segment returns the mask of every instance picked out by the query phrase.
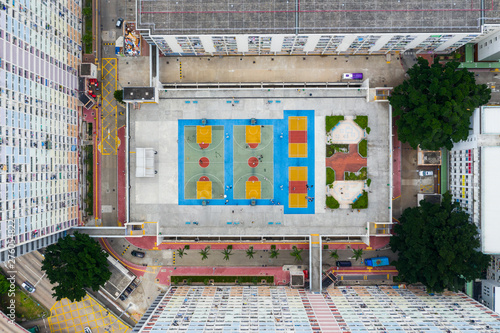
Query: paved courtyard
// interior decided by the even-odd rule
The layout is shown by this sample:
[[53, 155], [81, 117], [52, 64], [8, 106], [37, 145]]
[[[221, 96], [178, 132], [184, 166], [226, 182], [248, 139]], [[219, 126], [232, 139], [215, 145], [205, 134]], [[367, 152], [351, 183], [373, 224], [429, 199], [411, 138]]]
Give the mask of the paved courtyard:
[[[387, 103], [366, 102], [365, 89], [351, 89], [270, 90], [214, 91], [169, 91], [161, 93], [159, 104], [143, 104], [140, 110], [131, 110], [130, 131], [131, 136], [130, 147], [130, 204], [131, 221], [158, 221], [161, 234], [198, 236], [209, 235], [305, 235], [313, 233], [328, 235], [366, 235], [366, 222], [390, 222], [390, 185], [392, 176], [389, 172], [389, 111]], [[290, 203], [299, 204], [303, 198], [315, 198], [311, 201], [306, 201], [307, 209], [294, 211], [283, 202], [275, 202], [264, 205], [241, 204], [236, 200], [227, 204], [199, 204], [191, 205], [179, 200], [179, 189], [184, 186], [179, 169], [179, 145], [183, 143], [179, 135], [179, 123], [185, 121], [216, 120], [237, 122], [251, 119], [282, 122], [291, 110], [310, 110], [314, 130], [306, 141], [308, 149], [315, 149], [304, 155], [301, 151], [305, 137], [301, 134], [292, 134], [298, 127], [288, 131], [273, 129], [275, 147], [281, 147], [279, 151], [274, 151], [274, 170], [273, 181], [274, 198], [282, 192]], [[367, 160], [368, 176], [372, 181], [369, 208], [359, 211], [349, 209], [332, 211], [325, 206], [326, 191], [325, 150], [326, 134], [324, 117], [328, 115], [342, 115], [346, 116], [369, 115], [370, 138], [368, 142], [371, 157]], [[159, 172], [152, 178], [135, 178], [135, 148], [154, 148], [158, 153], [155, 157], [155, 169]], [[297, 183], [291, 183], [289, 179], [293, 173], [300, 182], [301, 168], [307, 167], [305, 190]], [[293, 166], [278, 163], [282, 158], [296, 161]], [[275, 142], [284, 139], [286, 144], [280, 146]], [[229, 138], [224, 140], [225, 144], [232, 142]], [[224, 178], [228, 181], [234, 181], [233, 177]], [[201, 159], [196, 158], [197, 168]]]

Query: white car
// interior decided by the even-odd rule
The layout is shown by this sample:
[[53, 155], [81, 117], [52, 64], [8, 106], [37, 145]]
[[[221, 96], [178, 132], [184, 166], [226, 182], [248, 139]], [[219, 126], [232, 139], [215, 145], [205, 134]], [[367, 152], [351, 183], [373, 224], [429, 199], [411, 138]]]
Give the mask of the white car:
[[26, 281], [22, 283], [22, 287], [30, 293], [34, 293], [36, 290], [36, 289], [30, 282]]
[[433, 175], [433, 171], [419, 171], [419, 176], [423, 177], [424, 176], [431, 176]]
[[92, 331], [89, 327], [85, 327], [84, 329], [84, 333], [92, 333]]

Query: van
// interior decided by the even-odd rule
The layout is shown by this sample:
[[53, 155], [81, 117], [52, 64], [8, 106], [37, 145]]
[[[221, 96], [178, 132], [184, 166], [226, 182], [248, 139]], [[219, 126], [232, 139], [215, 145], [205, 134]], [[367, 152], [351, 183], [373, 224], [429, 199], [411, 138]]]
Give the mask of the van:
[[336, 266], [339, 267], [350, 267], [352, 266], [352, 262], [350, 261], [336, 261]]
[[390, 262], [388, 257], [377, 257], [373, 258], [365, 259], [365, 265], [371, 267], [387, 266], [390, 265]]

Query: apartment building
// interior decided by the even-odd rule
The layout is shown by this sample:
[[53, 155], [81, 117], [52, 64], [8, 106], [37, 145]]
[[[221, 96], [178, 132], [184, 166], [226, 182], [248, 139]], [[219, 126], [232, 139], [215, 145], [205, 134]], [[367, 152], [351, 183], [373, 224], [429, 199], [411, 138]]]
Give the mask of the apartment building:
[[310, 293], [302, 289], [293, 289], [286, 287], [246, 286], [232, 286], [208, 287], [190, 286], [172, 287], [156, 299], [132, 331], [136, 333], [157, 332], [220, 332], [224, 331], [241, 332], [251, 331], [324, 332], [463, 332], [489, 332], [500, 330], [500, 320], [499, 315], [462, 293], [449, 292], [441, 294], [430, 294], [422, 287], [407, 287], [403, 286], [340, 286], [328, 289], [321, 293]]
[[77, 99], [78, 65], [81, 60], [81, 0], [1, 0], [0, 5], [0, 245], [0, 263], [12, 258], [12, 252], [8, 253], [10, 249], [17, 249], [14, 255], [18, 256], [53, 243], [70, 228], [78, 224], [78, 103]]
[[390, 2], [323, 0], [311, 2], [269, 0], [256, 2], [230, 2], [219, 0], [208, 2], [185, 2], [173, 0], [162, 0], [156, 1], [136, 0], [136, 26], [148, 43], [157, 46], [160, 52], [165, 55], [201, 56], [249, 55], [365, 55], [403, 52], [448, 54], [466, 43], [475, 43], [500, 30], [497, 24], [498, 10], [493, 4], [484, 4], [479, 1], [453, 3], [444, 1], [418, 2], [409, 3], [397, 1]]
[[471, 120], [471, 129], [467, 140], [455, 143], [453, 148], [449, 153], [449, 188], [453, 199], [458, 202], [464, 210], [470, 214], [471, 220], [480, 228], [482, 244], [482, 252], [489, 254], [500, 254], [500, 248], [497, 237], [500, 233], [500, 227], [497, 222], [497, 218], [500, 213], [498, 188], [500, 188], [500, 180], [496, 175], [500, 159], [500, 108], [495, 106], [484, 106], [475, 110]]

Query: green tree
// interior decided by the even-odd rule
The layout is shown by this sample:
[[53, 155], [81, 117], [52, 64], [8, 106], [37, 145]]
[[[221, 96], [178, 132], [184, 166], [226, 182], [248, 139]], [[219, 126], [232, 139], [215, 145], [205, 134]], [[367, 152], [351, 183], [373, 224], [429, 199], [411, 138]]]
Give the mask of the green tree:
[[355, 261], [356, 259], [356, 261], [362, 258], [363, 253], [363, 249], [353, 249], [353, 257]]
[[329, 254], [330, 258], [332, 258], [336, 260], [340, 259], [339, 258], [338, 250], [336, 249], [329, 252], [331, 253]]
[[204, 260], [208, 259], [209, 252], [210, 250], [210, 246], [207, 245], [204, 249], [199, 252], [202, 258], [202, 260]]
[[427, 60], [419, 58], [417, 63], [407, 71], [409, 78], [394, 89], [389, 99], [391, 105], [393, 109], [393, 116], [400, 116], [396, 121], [400, 141], [409, 143], [412, 148], [416, 149], [419, 144], [422, 149], [437, 150], [443, 147], [451, 149], [454, 142], [466, 139], [469, 132], [470, 118], [475, 108], [487, 103], [491, 96], [491, 90], [484, 84], [478, 85], [475, 81], [474, 74], [465, 69], [457, 70], [459, 62], [448, 62], [443, 66], [436, 60], [430, 67]]
[[182, 255], [187, 255], [185, 252], [185, 248], [179, 248], [177, 251], [179, 257], [181, 258], [184, 256]]
[[229, 260], [231, 255], [233, 254], [231, 249], [224, 249], [222, 252], [224, 256], [223, 259], [227, 261]]
[[290, 254], [293, 257], [295, 257], [295, 260], [301, 262], [303, 260], [301, 256], [301, 254], [303, 251], [303, 249], [299, 249], [295, 246], [293, 246], [291, 251]]
[[82, 42], [85, 44], [91, 44], [93, 40], [92, 34], [91, 33], [87, 33], [82, 36]]
[[0, 273], [0, 295], [2, 295], [7, 294], [7, 293], [10, 288], [10, 283], [3, 274]]
[[123, 103], [123, 90], [115, 90], [114, 95], [115, 100], [120, 103]]
[[271, 245], [270, 256], [270, 258], [277, 258], [279, 255], [279, 251], [276, 247], [276, 245]]
[[411, 283], [421, 282], [431, 291], [440, 292], [446, 289], [455, 291], [463, 287], [465, 283], [480, 277], [482, 271], [486, 270], [489, 265], [490, 257], [479, 251], [480, 243], [477, 226], [469, 221], [469, 215], [461, 209], [458, 203], [453, 201], [448, 191], [443, 196], [441, 204], [432, 204], [421, 200], [421, 207], [408, 208], [404, 211], [400, 219], [400, 223], [395, 226], [394, 230], [395, 234], [390, 241], [390, 246], [394, 252], [399, 252], [399, 259], [394, 263], [402, 280]]
[[248, 250], [246, 250], [246, 255], [249, 259], [253, 259], [255, 254], [257, 253], [254, 250], [253, 246], [250, 246]]
[[92, 8], [91, 6], [87, 6], [82, 9], [82, 13], [83, 15], [87, 20], [92, 18]]
[[111, 276], [107, 260], [108, 254], [100, 247], [99, 243], [94, 240], [87, 235], [76, 232], [72, 235], [69, 235], [61, 239], [56, 243], [47, 247], [42, 265], [42, 269], [46, 274], [49, 280], [53, 284], [58, 284], [51, 289], [54, 291], [53, 295], [58, 301], [64, 298], [67, 298], [72, 301], [80, 301], [86, 294], [85, 288], [90, 288], [96, 292]]

